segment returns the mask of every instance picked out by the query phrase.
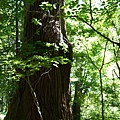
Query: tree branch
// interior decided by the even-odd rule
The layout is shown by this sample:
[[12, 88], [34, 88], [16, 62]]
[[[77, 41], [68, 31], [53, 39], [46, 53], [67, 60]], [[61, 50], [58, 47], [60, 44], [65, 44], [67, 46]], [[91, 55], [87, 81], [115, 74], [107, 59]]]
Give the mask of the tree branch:
[[107, 37], [102, 33], [97, 30], [90, 24], [83, 19], [78, 16], [66, 16], [68, 17], [72, 17], [76, 18], [86, 24], [91, 28], [98, 34], [105, 39], [114, 44], [115, 44], [120, 47], [120, 43], [114, 41]]
[[33, 96], [34, 102], [37, 108], [38, 112], [40, 116], [40, 119], [43, 120], [43, 118], [40, 107], [38, 99], [36, 94], [33, 88], [32, 87], [31, 83], [30, 82], [29, 75], [27, 75], [27, 80], [26, 80], [30, 88], [32, 96]]
[[98, 66], [97, 66], [89, 55], [88, 49], [86, 45], [83, 44], [86, 49], [87, 54], [88, 58], [91, 62], [95, 68], [99, 70]]
[[[120, 67], [118, 62], [117, 61], [116, 59], [115, 62], [119, 72], [119, 78], [117, 74], [116, 75], [120, 80]], [[114, 56], [117, 58], [117, 54], [114, 48]], [[113, 46], [114, 47], [114, 43]], [[119, 51], [119, 48], [118, 49]]]
[[90, 4], [90, 18], [91, 16], [90, 25], [91, 25], [93, 20], [92, 11], [92, 4], [91, 0], [89, 0]]
[[101, 66], [99, 70], [101, 71], [104, 65], [105, 60], [105, 56], [107, 47], [108, 41], [107, 41], [105, 45], [103, 58]]

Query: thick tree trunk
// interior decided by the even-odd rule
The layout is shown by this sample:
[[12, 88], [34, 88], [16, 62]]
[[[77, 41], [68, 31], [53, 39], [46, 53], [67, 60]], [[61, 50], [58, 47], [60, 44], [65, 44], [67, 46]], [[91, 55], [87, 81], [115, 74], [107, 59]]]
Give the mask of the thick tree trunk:
[[[43, 67], [38, 71], [37, 71], [32, 75], [25, 75], [25, 77], [21, 79], [20, 84], [19, 82], [19, 87], [13, 100], [7, 114], [5, 118], [5, 120], [72, 120], [72, 116], [69, 103], [70, 99], [69, 91], [70, 71], [71, 65], [68, 63], [63, 65], [59, 64], [58, 67], [51, 66], [50, 68], [44, 67]], [[51, 35], [48, 35], [48, 31], [47, 31], [51, 25], [47, 20], [48, 23], [44, 23], [45, 21], [43, 21], [43, 22], [46, 26], [38, 26], [37, 24], [37, 26], [32, 23], [31, 24], [32, 18], [43, 19], [44, 14], [41, 10], [39, 6], [41, 4], [41, 0], [36, 0], [36, 1], [33, 5], [28, 6], [26, 15], [25, 20], [24, 37], [23, 44], [26, 43], [35, 43], [35, 41], [49, 42], [56, 43], [58, 44], [61, 40], [60, 41], [60, 37], [58, 38], [58, 32], [60, 35], [59, 36], [64, 35], [63, 37], [64, 42], [65, 41], [69, 48], [68, 47], [69, 52], [65, 53], [63, 51], [59, 51], [56, 56], [63, 55], [61, 56], [66, 56], [67, 58], [72, 59], [72, 51], [70, 46], [65, 35], [65, 28], [62, 26], [61, 33], [63, 32], [64, 34], [60, 34], [60, 31], [54, 32], [55, 25], [52, 26], [49, 31]], [[55, 16], [58, 10], [59, 6], [59, 3], [57, 9], [52, 11], [51, 13], [54, 17]], [[50, 3], [54, 3], [57, 1], [55, 0], [49, 0]], [[50, 54], [53, 58], [55, 55], [55, 53], [51, 54], [53, 53], [47, 53]], [[37, 30], [41, 30], [39, 34], [35, 34]], [[41, 51], [42, 48], [39, 46], [36, 47]], [[38, 53], [43, 56], [44, 54], [40, 52]], [[23, 59], [27, 59], [24, 55]], [[55, 21], [59, 19], [58, 18], [53, 20]], [[64, 21], [63, 19], [60, 21]], [[48, 25], [48, 28], [46, 27], [47, 26]], [[48, 51], [49, 52], [49, 48]]]

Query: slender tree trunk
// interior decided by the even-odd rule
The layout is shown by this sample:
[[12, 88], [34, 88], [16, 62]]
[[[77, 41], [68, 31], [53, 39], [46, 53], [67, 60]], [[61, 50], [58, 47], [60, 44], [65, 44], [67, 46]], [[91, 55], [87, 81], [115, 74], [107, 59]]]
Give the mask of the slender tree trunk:
[[[43, 67], [38, 71], [37, 71], [32, 75], [27, 75], [26, 71], [25, 77], [21, 79], [19, 83], [19, 87], [9, 109], [7, 114], [5, 118], [5, 120], [72, 120], [72, 116], [69, 103], [70, 101], [69, 89], [70, 75], [70, 71], [71, 65], [68, 63], [63, 65], [59, 63], [58, 67], [51, 66], [50, 68], [44, 67]], [[59, 4], [57, 5], [57, 9], [52, 11], [50, 13], [53, 17], [51, 18], [55, 20], [53, 20], [49, 21], [47, 17], [45, 16], [46, 14], [40, 8], [41, 0], [36, 0], [33, 5], [27, 6], [27, 11], [25, 19], [24, 28], [24, 37], [23, 44], [28, 43], [32, 44], [38, 41], [53, 43], [59, 44], [61, 41], [61, 35], [63, 39], [63, 40], [68, 46], [68, 52], [66, 53], [62, 52], [64, 51], [59, 51], [57, 52], [57, 56], [62, 55], [60, 56], [65, 56], [70, 59], [72, 59], [72, 49], [66, 37], [65, 31], [65, 27], [63, 27], [64, 21], [65, 20], [61, 19], [62, 28], [60, 31], [60, 25], [57, 29], [56, 21], [59, 21], [60, 19], [54, 17], [58, 12], [59, 8]], [[32, 23], [31, 22], [33, 18], [42, 19], [43, 25], [41, 26], [36, 25]], [[37, 50], [40, 50], [38, 55], [44, 56], [44, 52], [41, 52], [43, 48], [41, 46], [37, 46]], [[60, 1], [54, 0], [49, 0], [50, 3], [60, 3], [61, 0]], [[51, 50], [48, 49], [48, 54], [50, 54], [53, 58], [55, 55], [55, 53], [51, 53]], [[22, 59], [27, 59], [24, 55]], [[39, 34], [35, 34], [39, 30]], [[53, 31], [58, 30], [57, 33]], [[52, 21], [54, 21], [53, 24], [52, 23], [51, 25]], [[29, 56], [30, 57], [34, 55]], [[53, 25], [52, 27], [50, 26]]]
[[80, 120], [80, 110], [81, 106], [80, 103], [81, 105], [80, 100], [80, 96], [81, 92], [80, 88], [81, 86], [79, 81], [75, 82], [75, 92], [73, 104], [72, 108], [73, 114], [73, 120]]
[[16, 0], [16, 57], [18, 55], [19, 51], [19, 31], [18, 18], [18, 0]]

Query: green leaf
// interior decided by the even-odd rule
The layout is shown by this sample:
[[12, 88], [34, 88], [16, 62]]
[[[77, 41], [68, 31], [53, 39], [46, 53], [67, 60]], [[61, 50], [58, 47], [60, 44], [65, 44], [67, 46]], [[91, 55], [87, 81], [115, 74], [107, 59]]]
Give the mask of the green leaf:
[[32, 19], [32, 23], [34, 23], [35, 25], [39, 25], [42, 26], [42, 23], [38, 20], [36, 19], [38, 18], [34, 18]]

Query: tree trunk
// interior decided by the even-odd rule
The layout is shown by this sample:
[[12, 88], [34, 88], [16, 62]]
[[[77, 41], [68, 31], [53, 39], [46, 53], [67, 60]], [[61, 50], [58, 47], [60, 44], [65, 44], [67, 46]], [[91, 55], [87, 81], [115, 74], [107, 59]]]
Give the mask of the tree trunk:
[[75, 81], [75, 92], [73, 104], [72, 108], [73, 114], [73, 120], [80, 120], [80, 113], [81, 109], [80, 111], [81, 104], [80, 106], [80, 95], [81, 93], [80, 86], [81, 88], [80, 83], [78, 80], [76, 83]]
[[[47, 68], [47, 66], [45, 67], [41, 67], [41, 69], [35, 72], [31, 75], [27, 75], [26, 71], [25, 77], [20, 80], [18, 89], [9, 108], [8, 112], [4, 120], [72, 120], [72, 116], [69, 103], [70, 101], [69, 88], [70, 74], [70, 70], [71, 66], [69, 62], [63, 65], [59, 63], [58, 67], [50, 66], [52, 67]], [[68, 46], [68, 52], [64, 53], [61, 49], [57, 53], [53, 53], [57, 51], [50, 52], [52, 51], [48, 47], [48, 53], [50, 57], [59, 56], [68, 57], [66, 58], [72, 59], [72, 49], [66, 37], [65, 30], [65, 28], [64, 19], [54, 17], [58, 12], [60, 3], [57, 5], [57, 9], [51, 11], [50, 13], [52, 20], [50, 21], [48, 17], [44, 16], [49, 14], [43, 11], [42, 11], [39, 5], [40, 5], [42, 1], [41, 0], [37, 0], [31, 5], [27, 6], [27, 11], [24, 24], [24, 36], [23, 45], [27, 43], [35, 45], [33, 44], [37, 41], [39, 41], [53, 43], [59, 44], [61, 41], [61, 35], [63, 39], [63, 40]], [[43, 25], [42, 26], [36, 25], [31, 22], [33, 18], [41, 19]], [[44, 57], [44, 50], [42, 46], [37, 46], [36, 50], [39, 51], [39, 55]], [[59, 3], [61, 2], [54, 0], [49, 0], [50, 3]], [[31, 55], [27, 56], [23, 56], [22, 60], [23, 59], [34, 56], [32, 52]], [[60, 26], [56, 25], [56, 21], [60, 21], [59, 20], [61, 21]], [[39, 35], [35, 33], [39, 30]], [[57, 33], [53, 31], [58, 30]], [[53, 23], [51, 22], [54, 21]]]

